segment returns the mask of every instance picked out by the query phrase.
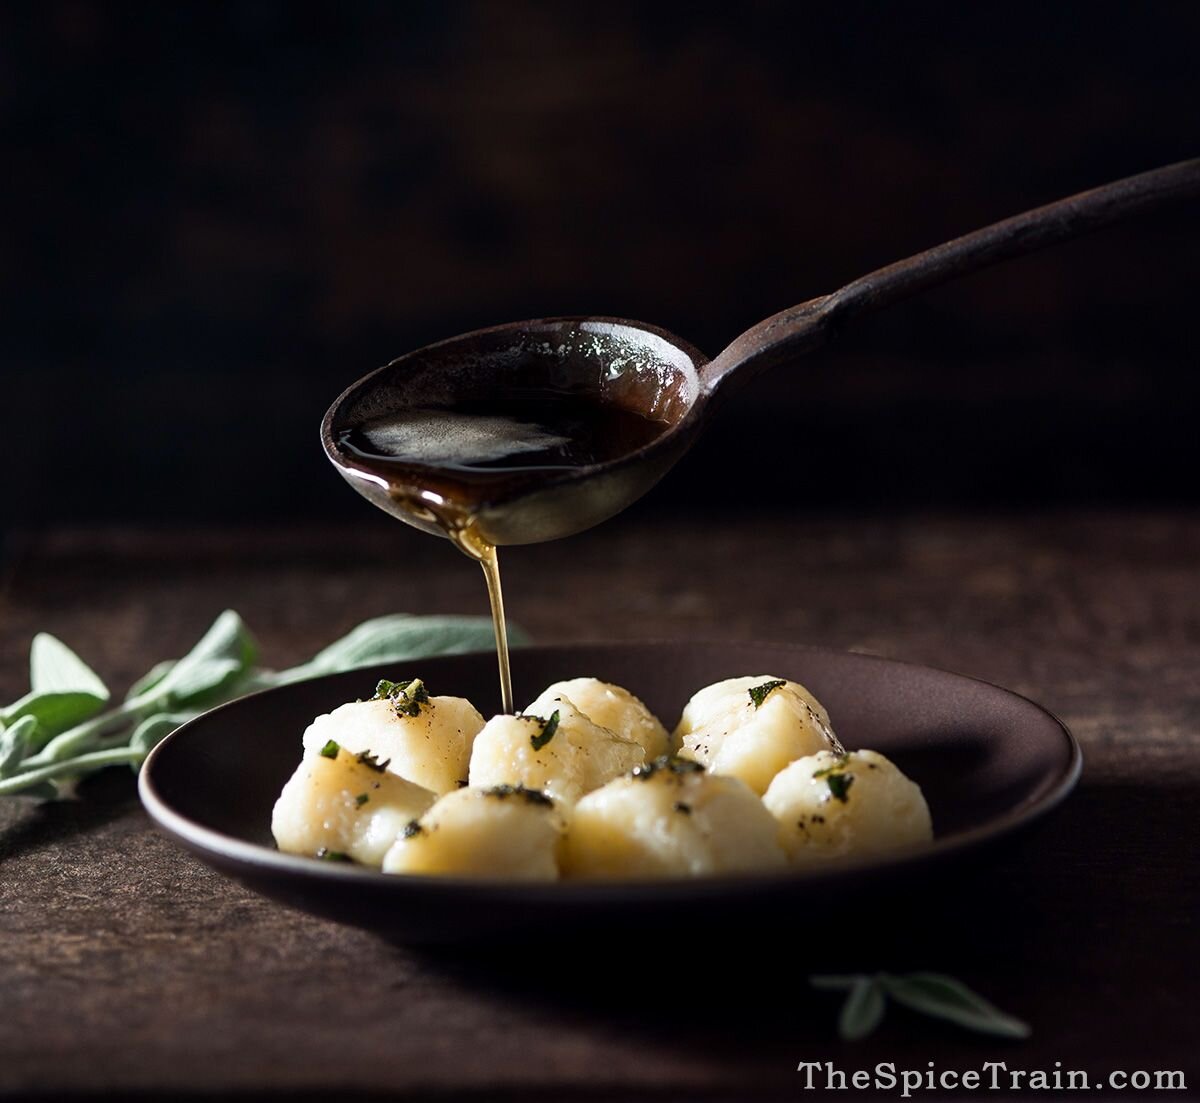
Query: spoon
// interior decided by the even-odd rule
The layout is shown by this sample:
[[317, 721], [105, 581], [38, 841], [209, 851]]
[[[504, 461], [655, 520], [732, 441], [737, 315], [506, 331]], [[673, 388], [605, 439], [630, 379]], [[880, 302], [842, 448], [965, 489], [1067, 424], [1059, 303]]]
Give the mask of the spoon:
[[[548, 541], [582, 531], [620, 512], [651, 488], [697, 440], [719, 400], [767, 368], [817, 349], [854, 319], [949, 280], [1088, 232], [1170, 201], [1200, 194], [1200, 158], [1128, 177], [1003, 220], [870, 273], [837, 290], [776, 314], [745, 331], [711, 361], [685, 341], [651, 324], [606, 317], [568, 317], [519, 322], [460, 335], [402, 356], [350, 386], [331, 406], [321, 427], [324, 450], [348, 482], [374, 503], [415, 527], [461, 541], [464, 531], [484, 547]], [[467, 475], [451, 459], [414, 465], [352, 446], [353, 433], [373, 420], [412, 411], [447, 410], [466, 400], [514, 402], [531, 388], [583, 397], [651, 424], [648, 442], [643, 433], [625, 450], [588, 463], [500, 467]]]

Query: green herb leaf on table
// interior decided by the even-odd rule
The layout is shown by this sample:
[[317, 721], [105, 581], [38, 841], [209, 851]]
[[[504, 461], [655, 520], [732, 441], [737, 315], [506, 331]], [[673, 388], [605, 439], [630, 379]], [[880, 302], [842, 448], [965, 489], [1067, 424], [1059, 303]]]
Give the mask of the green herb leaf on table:
[[33, 640], [30, 653], [31, 691], [35, 694], [54, 692], [65, 692], [89, 694], [103, 703], [109, 699], [109, 691], [98, 675], [66, 645], [48, 633], [38, 633]]
[[1017, 1039], [1028, 1037], [1031, 1031], [1027, 1024], [1001, 1011], [955, 978], [943, 974], [919, 972], [900, 975], [886, 973], [842, 975], [817, 975], [810, 977], [810, 984], [817, 989], [849, 992], [839, 1015], [839, 1035], [845, 1040], [858, 1040], [872, 1032], [883, 1019], [887, 998], [924, 1015], [945, 1020], [975, 1032]]
[[[157, 663], [133, 685], [121, 703], [105, 710], [110, 694], [96, 674], [61, 642], [47, 635], [38, 636], [31, 651], [31, 693], [0, 711], [0, 796], [19, 794], [44, 798], [60, 795], [60, 787], [101, 768], [124, 763], [137, 770], [148, 752], [170, 732], [205, 709], [262, 688], [386, 661], [406, 661], [431, 655], [490, 649], [494, 644], [490, 619], [473, 617], [391, 615], [367, 621], [299, 667], [277, 672], [256, 667], [258, 647], [239, 615], [229, 609], [220, 615], [192, 650], [180, 660]], [[428, 696], [420, 682], [413, 680], [392, 704], [417, 711]], [[515, 645], [528, 641], [521, 629], [510, 625], [510, 639]]]
[[853, 1041], [865, 1037], [874, 1031], [884, 1017], [886, 1002], [882, 988], [877, 978], [858, 977], [843, 1005], [839, 1020], [839, 1034], [843, 1039]]
[[37, 725], [36, 719], [28, 715], [19, 719], [13, 724], [0, 731], [0, 779], [8, 777], [13, 773], [26, 755]]
[[0, 722], [11, 724], [23, 718], [31, 718], [36, 722], [37, 732], [35, 738], [37, 745], [43, 745], [53, 737], [95, 716], [104, 706], [106, 699], [85, 691], [49, 691], [39, 693], [31, 692], [12, 704], [0, 714]]
[[0, 709], [0, 724], [11, 725], [25, 717], [32, 717], [37, 723], [37, 733], [28, 735], [28, 749], [36, 750], [57, 734], [86, 720], [98, 713], [109, 700], [109, 691], [100, 678], [69, 648], [56, 638], [46, 633], [40, 633], [34, 638], [30, 652], [30, 692], [6, 708]]
[[880, 982], [891, 998], [909, 1008], [927, 1015], [948, 1020], [973, 1031], [1011, 1038], [1024, 1038], [1030, 1035], [1029, 1025], [1003, 1012], [953, 977], [935, 973], [912, 973], [901, 976], [880, 974]]
[[159, 685], [176, 664], [176, 660], [165, 660], [156, 664], [130, 687], [126, 694], [125, 700], [129, 701], [146, 694], [152, 689]]
[[162, 677], [145, 695], [155, 697], [163, 707], [206, 703], [205, 698], [215, 697], [241, 675], [249, 671], [257, 658], [257, 645], [239, 615], [231, 610], [226, 610], [217, 618], [201, 640]]
[[[495, 645], [491, 618], [464, 616], [391, 614], [363, 622], [346, 635], [320, 651], [307, 663], [275, 675], [276, 683], [296, 681], [322, 674], [391, 662], [401, 662], [429, 656], [491, 650]], [[509, 644], [514, 647], [528, 643], [528, 636], [518, 627], [509, 625]]]
[[146, 754], [164, 738], [183, 724], [199, 715], [198, 711], [156, 713], [142, 720], [133, 731], [128, 743], [132, 748]]
[[229, 658], [215, 658], [187, 664], [180, 663], [150, 693], [163, 704], [171, 707], [186, 706], [202, 706], [209, 702], [224, 699], [225, 691], [237, 684], [248, 669], [240, 660]]

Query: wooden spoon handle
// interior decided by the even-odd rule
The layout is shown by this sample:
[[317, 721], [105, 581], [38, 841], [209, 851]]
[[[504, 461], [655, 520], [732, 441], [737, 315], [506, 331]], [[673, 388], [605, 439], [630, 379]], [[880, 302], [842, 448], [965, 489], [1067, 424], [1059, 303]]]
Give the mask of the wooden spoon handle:
[[1192, 159], [1129, 177], [1060, 200], [995, 223], [865, 275], [837, 291], [776, 314], [743, 333], [702, 370], [702, 383], [709, 390], [736, 373], [740, 382], [773, 365], [814, 348], [832, 337], [848, 319], [886, 306], [948, 280], [1082, 234], [1173, 200], [1200, 195], [1200, 159]]

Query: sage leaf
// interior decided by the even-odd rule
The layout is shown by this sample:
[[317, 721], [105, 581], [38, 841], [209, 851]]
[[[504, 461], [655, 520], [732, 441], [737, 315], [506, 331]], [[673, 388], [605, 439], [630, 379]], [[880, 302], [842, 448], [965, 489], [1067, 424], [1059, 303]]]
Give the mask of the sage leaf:
[[197, 706], [208, 703], [215, 703], [226, 698], [247, 672], [238, 659], [210, 659], [202, 662], [190, 663], [181, 669], [178, 665], [157, 689], [150, 691], [150, 695], [169, 708]]
[[82, 723], [97, 714], [103, 707], [107, 699], [87, 691], [48, 691], [29, 693], [0, 713], [0, 722], [11, 724], [23, 718], [33, 718], [37, 723], [37, 743], [43, 743], [55, 735]]
[[1011, 1038], [1026, 1038], [1032, 1032], [1027, 1024], [1003, 1012], [953, 977], [935, 973], [911, 973], [900, 976], [880, 974], [879, 982], [891, 998], [911, 1009], [927, 1015], [947, 1020], [973, 1031]]
[[37, 726], [37, 721], [31, 716], [24, 716], [13, 724], [0, 731], [0, 779], [11, 776], [29, 751], [32, 738]]
[[863, 976], [857, 979], [843, 1005], [839, 1018], [839, 1035], [843, 1040], [854, 1041], [865, 1037], [874, 1031], [883, 1018], [885, 1010], [885, 997], [878, 979]]
[[90, 694], [104, 704], [110, 697], [109, 691], [98, 675], [68, 647], [55, 637], [47, 633], [39, 633], [33, 638], [30, 654], [31, 689], [34, 694], [53, 692], [74, 692]]
[[[428, 616], [393, 614], [367, 620], [319, 652], [308, 662], [279, 675], [280, 679], [288, 681], [388, 662], [399, 662], [435, 655], [489, 650], [496, 646], [491, 618], [450, 615]], [[509, 625], [509, 643], [515, 647], [528, 643], [528, 636], [517, 626]]]
[[176, 664], [175, 660], [166, 660], [156, 664], [144, 675], [132, 684], [125, 696], [126, 701], [148, 694], [153, 689], [159, 685]]
[[156, 698], [168, 706], [188, 703], [227, 688], [238, 676], [251, 668], [257, 656], [257, 645], [239, 615], [230, 609], [220, 614], [206, 633], [187, 655], [182, 658], [143, 696]]
[[[220, 615], [192, 650], [180, 660], [156, 663], [130, 690], [122, 702], [101, 712], [109, 693], [97, 677], [61, 643], [49, 636], [35, 645], [35, 691], [0, 712], [0, 760], [9, 774], [0, 773], [0, 796], [31, 795], [48, 798], [61, 794], [61, 787], [108, 766], [127, 764], [137, 770], [151, 748], [177, 727], [213, 705], [268, 686], [379, 663], [402, 662], [430, 655], [492, 649], [494, 641], [490, 619], [476, 617], [392, 615], [365, 622], [301, 666], [278, 673], [256, 667], [257, 645], [239, 616], [229, 609]], [[514, 646], [528, 642], [524, 632], [512, 625], [509, 636]]]
[[184, 723], [198, 715], [199, 711], [185, 711], [187, 712], [158, 713], [151, 715], [138, 724], [129, 740], [129, 747], [146, 754], [164, 738]]
[[33, 717], [37, 722], [36, 742], [41, 745], [57, 734], [81, 723], [98, 713], [109, 700], [109, 691], [99, 677], [63, 643], [47, 633], [39, 633], [34, 639], [30, 653], [31, 691], [8, 707], [0, 711], [0, 723], [11, 725], [24, 717]]

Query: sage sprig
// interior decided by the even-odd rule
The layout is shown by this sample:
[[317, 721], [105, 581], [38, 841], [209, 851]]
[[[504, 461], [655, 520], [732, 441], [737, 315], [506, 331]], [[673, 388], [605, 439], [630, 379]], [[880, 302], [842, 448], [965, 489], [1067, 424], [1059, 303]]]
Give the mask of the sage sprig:
[[[132, 685], [121, 702], [109, 708], [111, 694], [97, 674], [64, 643], [45, 633], [35, 636], [30, 653], [30, 692], [0, 711], [0, 794], [54, 798], [65, 784], [110, 765], [127, 764], [137, 769], [151, 748], [177, 727], [212, 706], [260, 689], [378, 663], [406, 661], [428, 656], [491, 649], [494, 639], [490, 619], [477, 617], [389, 615], [366, 621], [298, 667], [276, 671], [257, 666], [258, 646], [240, 615], [226, 609], [184, 658], [158, 663]], [[527, 641], [520, 629], [510, 625], [510, 641], [517, 645]]]
[[68, 648], [54, 637], [40, 632], [33, 640], [30, 655], [30, 692], [5, 708], [0, 708], [0, 728], [8, 728], [22, 720], [33, 719], [34, 728], [26, 728], [28, 741], [39, 739], [44, 742], [54, 735], [84, 721], [102, 709], [109, 699], [109, 692], [99, 677]]
[[848, 1041], [858, 1040], [872, 1033], [883, 1019], [888, 999], [927, 1016], [947, 1020], [972, 1031], [1008, 1038], [1026, 1038], [1032, 1032], [1026, 1023], [1000, 1010], [954, 977], [925, 971], [899, 975], [886, 973], [812, 976], [809, 981], [815, 988], [848, 992], [839, 1016], [838, 1029], [840, 1037]]

